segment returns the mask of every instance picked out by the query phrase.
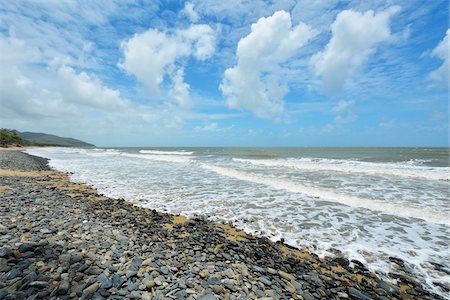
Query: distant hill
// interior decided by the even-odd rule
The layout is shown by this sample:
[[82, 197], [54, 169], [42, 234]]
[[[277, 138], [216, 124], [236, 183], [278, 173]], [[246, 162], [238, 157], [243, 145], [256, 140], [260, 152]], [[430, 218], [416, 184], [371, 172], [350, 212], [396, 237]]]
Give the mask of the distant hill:
[[76, 147], [95, 147], [95, 145], [84, 142], [73, 138], [61, 137], [55, 135], [42, 133], [28, 132], [20, 132], [16, 131], [17, 134], [22, 138], [34, 144], [41, 145], [55, 146]]
[[6, 147], [10, 145], [16, 145], [27, 146], [31, 145], [42, 146], [52, 146], [75, 147], [95, 147], [95, 145], [84, 142], [73, 138], [61, 137], [54, 135], [42, 133], [26, 132], [20, 132], [16, 130], [10, 129], [6, 129], [0, 128], [0, 147]]

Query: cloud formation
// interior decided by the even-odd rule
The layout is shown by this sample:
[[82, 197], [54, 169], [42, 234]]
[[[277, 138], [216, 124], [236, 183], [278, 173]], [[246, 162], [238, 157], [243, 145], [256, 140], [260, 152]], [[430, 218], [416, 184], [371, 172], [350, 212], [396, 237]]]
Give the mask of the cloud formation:
[[389, 25], [389, 21], [391, 17], [401, 9], [397, 5], [375, 14], [372, 9], [363, 13], [351, 10], [346, 10], [339, 13], [331, 27], [332, 36], [324, 51], [318, 53], [312, 57], [311, 61], [313, 65], [315, 73], [323, 78], [324, 84], [327, 90], [331, 92], [335, 92], [340, 90], [348, 77], [349, 77], [375, 52], [378, 44], [389, 39], [391, 35]]
[[181, 10], [181, 14], [186, 16], [193, 22], [197, 22], [200, 18], [198, 14], [194, 9], [194, 4], [191, 2], [186, 2], [184, 7], [182, 11]]
[[215, 49], [215, 36], [214, 31], [209, 25], [201, 24], [196, 24], [184, 29], [177, 29], [165, 31], [161, 31], [151, 28], [144, 32], [136, 34], [129, 39], [122, 42], [121, 46], [124, 56], [123, 62], [118, 65], [129, 74], [134, 76], [147, 87], [153, 97], [161, 97], [160, 92], [160, 87], [164, 82], [167, 77], [171, 83], [168, 93], [170, 95], [175, 95], [176, 101], [184, 105], [189, 102], [189, 87], [184, 81], [184, 72], [183, 68], [185, 61], [191, 57], [199, 61], [203, 61], [211, 57]]
[[119, 91], [106, 87], [96, 76], [88, 74], [84, 72], [77, 74], [73, 68], [65, 66], [61, 66], [57, 72], [62, 84], [62, 96], [65, 102], [83, 105], [85, 106], [99, 108], [103, 110], [120, 110], [126, 108], [128, 104], [121, 96]]
[[236, 53], [238, 62], [235, 66], [226, 70], [220, 88], [227, 101], [228, 107], [236, 109], [249, 110], [259, 117], [264, 118], [276, 118], [280, 116], [284, 107], [284, 97], [289, 90], [287, 83], [283, 81], [279, 73], [280, 68], [288, 68], [282, 64], [296, 54], [299, 49], [306, 44], [314, 34], [310, 27], [303, 23], [292, 26], [290, 14], [285, 11], [278, 11], [268, 18], [263, 17], [251, 26], [251, 32], [239, 41]]
[[445, 36], [431, 53], [432, 56], [443, 60], [443, 62], [441, 66], [429, 74], [428, 78], [438, 84], [444, 86], [448, 87], [450, 84], [449, 79], [449, 41], [450, 29], [448, 29]]

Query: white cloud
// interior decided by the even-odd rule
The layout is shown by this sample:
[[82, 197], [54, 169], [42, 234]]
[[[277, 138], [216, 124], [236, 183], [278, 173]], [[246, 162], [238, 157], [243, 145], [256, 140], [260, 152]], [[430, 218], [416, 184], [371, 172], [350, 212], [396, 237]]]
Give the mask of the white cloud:
[[351, 101], [341, 100], [336, 106], [332, 108], [332, 111], [336, 113], [340, 113], [346, 110], [352, 106], [354, 105], [354, 101]]
[[376, 46], [380, 43], [389, 39], [391, 35], [389, 27], [389, 21], [392, 15], [398, 12], [400, 8], [396, 5], [376, 14], [371, 10], [364, 13], [348, 10], [343, 11], [337, 15], [336, 19], [331, 27], [332, 33], [332, 37], [324, 51], [318, 53], [312, 57], [311, 61], [314, 67], [316, 74], [323, 77], [324, 83], [327, 90], [334, 92], [340, 90], [344, 84], [346, 79], [352, 75], [376, 50]]
[[450, 29], [448, 29], [445, 36], [431, 53], [432, 56], [443, 60], [443, 62], [441, 66], [429, 74], [428, 78], [436, 83], [448, 87], [450, 84], [449, 79], [449, 41]]
[[184, 7], [182, 11], [181, 12], [182, 14], [187, 16], [192, 22], [197, 22], [199, 19], [200, 18], [198, 14], [194, 9], [194, 4], [191, 2], [186, 2]]
[[101, 81], [96, 77], [83, 72], [77, 74], [73, 68], [65, 66], [58, 68], [58, 75], [62, 83], [62, 96], [64, 101], [75, 104], [79, 104], [91, 107], [95, 107], [104, 110], [118, 110], [126, 108], [128, 104], [125, 100], [122, 99], [119, 91], [111, 89], [103, 85]]
[[249, 110], [259, 117], [264, 118], [278, 118], [284, 110], [284, 97], [289, 89], [286, 82], [282, 82], [279, 70], [285, 66], [281, 65], [292, 57], [313, 35], [312, 30], [306, 25], [302, 23], [296, 26], [292, 26], [290, 15], [284, 11], [277, 11], [271, 16], [266, 18], [262, 17], [252, 25], [250, 34], [240, 40], [236, 51], [238, 62], [235, 66], [226, 70], [220, 88], [230, 108]]
[[332, 122], [325, 126], [325, 131], [330, 131], [336, 129], [334, 128], [339, 128], [346, 124], [354, 122], [358, 119], [358, 115], [354, 111], [355, 102], [352, 100], [340, 100], [338, 104], [331, 109], [332, 112], [336, 114]]
[[189, 93], [190, 87], [188, 84], [183, 81], [184, 75], [184, 70], [181, 68], [176, 71], [174, 76], [173, 77], [173, 86], [170, 91], [170, 96], [176, 100], [180, 107], [185, 108], [189, 107], [191, 105], [191, 101]]
[[189, 91], [189, 87], [184, 82], [184, 72], [180, 70], [180, 65], [183, 66], [189, 57], [193, 57], [201, 61], [211, 57], [215, 49], [215, 37], [213, 29], [209, 25], [199, 24], [195, 24], [186, 29], [178, 29], [163, 32], [152, 28], [142, 33], [136, 34], [131, 38], [122, 42], [121, 46], [124, 56], [124, 61], [118, 65], [129, 74], [134, 76], [148, 88], [154, 98], [161, 97], [160, 92], [160, 87], [168, 76], [175, 90], [169, 91], [169, 95], [173, 94], [179, 95], [182, 88], [184, 93]]

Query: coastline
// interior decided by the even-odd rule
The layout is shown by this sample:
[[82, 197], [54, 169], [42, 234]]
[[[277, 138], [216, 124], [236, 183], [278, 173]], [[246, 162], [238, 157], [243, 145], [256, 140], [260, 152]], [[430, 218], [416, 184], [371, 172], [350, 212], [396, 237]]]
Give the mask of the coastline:
[[399, 284], [393, 284], [382, 280], [355, 261], [350, 268], [347, 258], [320, 258], [306, 250], [299, 250], [280, 243], [274, 243], [265, 238], [249, 235], [230, 226], [200, 219], [189, 219], [140, 207], [124, 200], [105, 197], [87, 185], [70, 182], [67, 174], [48, 169], [46, 160], [16, 151], [21, 149], [0, 150], [0, 198], [1, 233], [0, 244], [0, 276], [3, 280], [0, 286], [0, 300], [10, 294], [28, 297], [30, 292], [42, 298], [88, 298], [108, 297], [112, 299], [132, 298], [141, 299], [297, 299], [318, 299], [323, 298], [346, 299], [440, 299], [437, 295], [428, 294], [413, 278], [399, 274]]

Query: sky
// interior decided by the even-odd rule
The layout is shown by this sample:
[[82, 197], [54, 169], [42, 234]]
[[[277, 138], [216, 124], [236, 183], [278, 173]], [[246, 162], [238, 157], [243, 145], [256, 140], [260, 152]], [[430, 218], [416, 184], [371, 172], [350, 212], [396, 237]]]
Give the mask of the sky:
[[214, 0], [170, 1], [70, 1], [66, 0], [22, 1], [0, 0], [0, 127], [25, 131], [42, 132], [77, 138], [101, 146], [325, 146], [449, 146], [449, 1], [397, 0], [340, 0], [218, 1]]

